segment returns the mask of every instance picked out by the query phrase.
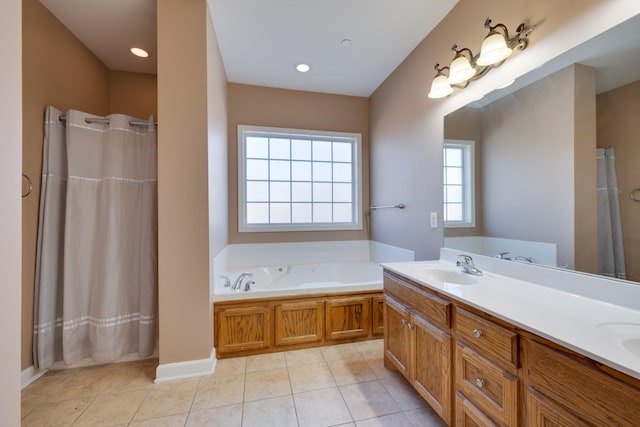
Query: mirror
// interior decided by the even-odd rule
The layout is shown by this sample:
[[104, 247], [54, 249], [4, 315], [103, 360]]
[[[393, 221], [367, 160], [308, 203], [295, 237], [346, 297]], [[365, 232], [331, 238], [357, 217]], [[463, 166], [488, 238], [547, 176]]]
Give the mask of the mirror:
[[640, 185], [640, 14], [519, 78], [509, 87], [497, 89], [483, 98], [448, 115], [445, 119], [445, 142], [474, 141], [473, 180], [458, 179], [455, 173], [448, 178], [445, 166], [445, 221], [449, 207], [451, 216], [460, 211], [454, 204], [466, 198], [457, 183], [472, 182], [475, 218], [472, 226], [445, 227], [445, 247], [467, 252], [609, 276], [615, 278], [640, 282], [640, 201], [640, 190], [634, 192]]

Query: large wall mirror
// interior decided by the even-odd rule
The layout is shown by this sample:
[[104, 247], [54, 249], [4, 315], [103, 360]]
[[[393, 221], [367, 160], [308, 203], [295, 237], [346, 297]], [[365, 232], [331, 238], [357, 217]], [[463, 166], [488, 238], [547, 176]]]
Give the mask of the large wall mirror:
[[[492, 91], [483, 98], [448, 115], [445, 119], [445, 222], [445, 247], [522, 262], [545, 265], [640, 282], [640, 190], [635, 191], [640, 185], [640, 14], [519, 78], [512, 85]], [[456, 156], [452, 150], [447, 161], [447, 143], [455, 144], [461, 141], [473, 141], [473, 157]], [[473, 222], [464, 221], [465, 208], [459, 204], [472, 203]], [[465, 167], [473, 170], [474, 180], [465, 179]]]

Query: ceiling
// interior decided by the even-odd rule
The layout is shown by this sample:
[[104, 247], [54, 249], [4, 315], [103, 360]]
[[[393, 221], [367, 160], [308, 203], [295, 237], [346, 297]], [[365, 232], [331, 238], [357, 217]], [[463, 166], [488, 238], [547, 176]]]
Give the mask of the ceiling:
[[[456, 4], [455, 0], [209, 0], [223, 62], [229, 82], [291, 89], [360, 96], [369, 96]], [[146, 73], [156, 73], [156, 0], [39, 0], [110, 69]], [[132, 56], [127, 49], [135, 45], [147, 49], [152, 57], [146, 60]], [[301, 62], [311, 64], [311, 71], [304, 74], [295, 71], [294, 65]], [[350, 45], [343, 46], [343, 39], [350, 39]]]

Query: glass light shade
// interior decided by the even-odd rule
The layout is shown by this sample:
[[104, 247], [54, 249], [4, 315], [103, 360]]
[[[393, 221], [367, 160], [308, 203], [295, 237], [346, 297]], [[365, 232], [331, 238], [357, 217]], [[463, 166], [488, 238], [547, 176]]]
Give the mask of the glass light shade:
[[430, 92], [428, 93], [428, 97], [434, 99], [446, 97], [452, 93], [453, 89], [450, 85], [447, 78], [444, 74], [439, 74], [434, 77], [432, 82]]
[[476, 74], [476, 70], [472, 67], [469, 60], [466, 56], [462, 55], [457, 55], [453, 60], [450, 65], [448, 81], [451, 85], [465, 82], [470, 79]]
[[480, 55], [476, 62], [479, 65], [486, 66], [498, 63], [506, 59], [512, 53], [512, 49], [508, 47], [504, 37], [500, 32], [491, 31], [485, 38], [482, 44]]

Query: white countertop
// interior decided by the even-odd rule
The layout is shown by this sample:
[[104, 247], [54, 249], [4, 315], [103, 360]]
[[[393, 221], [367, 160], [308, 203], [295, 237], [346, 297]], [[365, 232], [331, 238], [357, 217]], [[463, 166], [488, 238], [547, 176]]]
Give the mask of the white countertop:
[[463, 285], [445, 282], [428, 277], [433, 269], [460, 272], [460, 268], [451, 263], [442, 261], [422, 261], [418, 262], [382, 263], [384, 268], [405, 276], [423, 285], [510, 323], [636, 378], [640, 380], [640, 311], [580, 295], [485, 271], [483, 276], [464, 275], [476, 279], [478, 283]]

